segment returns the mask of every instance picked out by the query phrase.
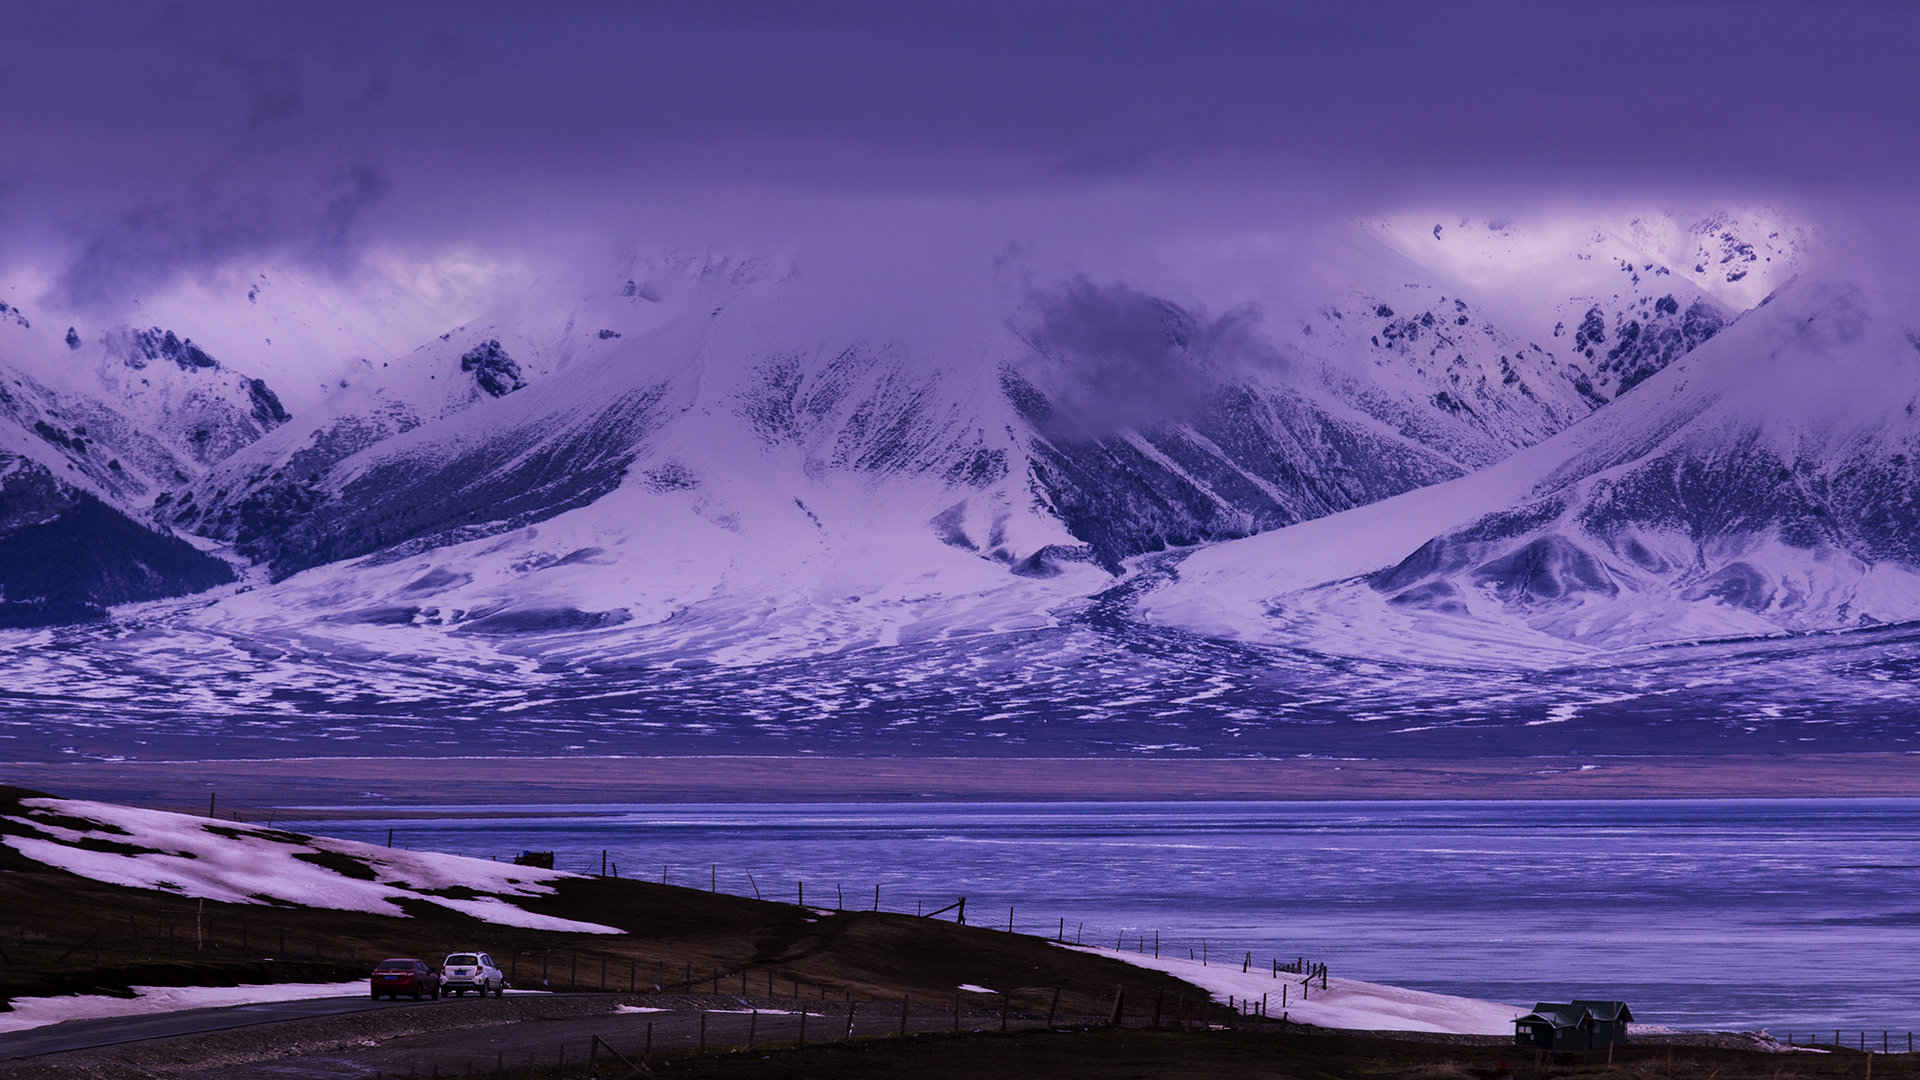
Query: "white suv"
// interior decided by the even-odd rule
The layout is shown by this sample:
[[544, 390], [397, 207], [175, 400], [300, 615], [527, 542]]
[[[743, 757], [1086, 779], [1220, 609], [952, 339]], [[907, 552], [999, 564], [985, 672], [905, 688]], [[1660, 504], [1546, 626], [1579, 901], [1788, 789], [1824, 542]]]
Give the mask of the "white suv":
[[445, 959], [441, 973], [442, 994], [462, 995], [471, 989], [484, 997], [490, 989], [496, 998], [503, 995], [506, 982], [504, 975], [488, 954], [482, 952], [450, 953]]

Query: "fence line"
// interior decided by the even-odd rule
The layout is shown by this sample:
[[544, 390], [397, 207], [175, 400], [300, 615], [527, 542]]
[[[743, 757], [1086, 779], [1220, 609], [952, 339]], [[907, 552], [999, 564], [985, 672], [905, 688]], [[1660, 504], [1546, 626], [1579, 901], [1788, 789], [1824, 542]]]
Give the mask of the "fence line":
[[[1186, 950], [1187, 957], [1208, 966], [1227, 961], [1240, 963], [1244, 974], [1254, 969], [1255, 951], [1222, 948], [1222, 941], [1205, 937], [1181, 938], [1167, 936], [1163, 930], [1130, 926], [1109, 932], [1076, 921], [1071, 944], [1106, 949], [1102, 942], [1111, 936], [1115, 953], [1129, 952], [1161, 958], [1165, 950]], [[1300, 953], [1290, 957], [1267, 955], [1258, 966], [1279, 983], [1283, 975], [1294, 976], [1303, 993], [1328, 989], [1329, 965]], [[1054, 916], [1054, 926], [1018, 922], [1017, 905], [1009, 904], [1005, 931], [1069, 944], [1065, 916]], [[846, 905], [846, 882], [834, 881], [835, 902], [830, 909], [823, 906], [819, 910], [908, 914], [882, 906], [882, 882], [871, 885], [871, 902], [852, 907]], [[929, 919], [951, 914], [956, 923], [966, 924], [968, 897], [960, 896], [951, 901], [935, 900], [942, 905], [927, 911], [925, 896], [916, 897], [913, 915]], [[584, 860], [587, 875], [595, 876], [595, 867], [619, 866], [603, 848], [598, 864], [590, 857]], [[711, 863], [703, 891], [719, 895], [718, 863]], [[806, 909], [804, 878], [795, 878], [792, 905]], [[741, 870], [755, 900], [765, 901], [752, 870]], [[670, 865], [662, 866], [660, 884], [673, 885]], [[723, 894], [745, 898], [747, 894], [726, 890]], [[856, 888], [856, 897], [868, 894]]]
[[1811, 1047], [1829, 1046], [1839, 1050], [1853, 1050], [1860, 1053], [1911, 1054], [1915, 1052], [1913, 1031], [1900, 1032], [1890, 1029], [1880, 1029], [1877, 1044], [1869, 1037], [1872, 1033], [1871, 1029], [1833, 1029], [1831, 1040], [1821, 1040], [1824, 1031], [1814, 1031], [1803, 1033], [1793, 1030], [1787, 1032], [1785, 1040], [1789, 1046], [1802, 1046]]

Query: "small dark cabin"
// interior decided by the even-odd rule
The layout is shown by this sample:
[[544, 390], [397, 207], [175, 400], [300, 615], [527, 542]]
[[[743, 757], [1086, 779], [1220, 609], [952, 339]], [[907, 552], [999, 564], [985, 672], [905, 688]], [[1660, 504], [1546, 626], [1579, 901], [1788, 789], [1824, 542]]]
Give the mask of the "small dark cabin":
[[1625, 1003], [1617, 1001], [1577, 1000], [1569, 1003], [1537, 1003], [1532, 1012], [1516, 1019], [1515, 1045], [1550, 1050], [1582, 1050], [1604, 1048], [1627, 1041], [1631, 1013]]
[[1572, 1003], [1575, 1007], [1586, 1009], [1593, 1020], [1592, 1038], [1594, 1047], [1599, 1048], [1615, 1044], [1623, 1044], [1628, 1041], [1628, 1025], [1633, 1019], [1630, 1011], [1624, 1002], [1575, 999]]

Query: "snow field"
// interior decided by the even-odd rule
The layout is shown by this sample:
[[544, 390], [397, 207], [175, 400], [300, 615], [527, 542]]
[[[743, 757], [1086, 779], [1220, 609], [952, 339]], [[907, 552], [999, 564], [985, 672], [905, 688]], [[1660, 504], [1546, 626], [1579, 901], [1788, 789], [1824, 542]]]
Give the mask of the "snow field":
[[[618, 928], [533, 913], [513, 901], [552, 894], [551, 881], [577, 875], [460, 856], [398, 850], [362, 843], [305, 836], [256, 826], [81, 800], [34, 798], [21, 801], [27, 812], [4, 819], [31, 828], [41, 836], [6, 835], [0, 840], [28, 859], [98, 881], [232, 903], [257, 904], [287, 903], [405, 918], [400, 899], [426, 901], [495, 925], [559, 932], [619, 934]], [[452, 889], [471, 890], [455, 898], [432, 893]], [[78, 845], [87, 842], [125, 850], [91, 850]]]
[[[1058, 945], [1093, 955], [1109, 956], [1129, 964], [1170, 974], [1208, 991], [1216, 1002], [1255, 1000], [1266, 994], [1268, 1015], [1323, 1027], [1361, 1030], [1433, 1032], [1455, 1034], [1512, 1035], [1514, 1018], [1526, 1014], [1527, 1008], [1329, 976], [1324, 992], [1316, 980], [1303, 1001], [1298, 977], [1273, 978], [1269, 969], [1242, 973], [1235, 964], [1207, 964], [1181, 958], [1136, 955], [1093, 946]], [[1282, 986], [1289, 987], [1287, 1006], [1280, 1006]]]
[[0, 1033], [24, 1030], [67, 1021], [152, 1014], [193, 1009], [344, 996], [364, 996], [368, 990], [366, 979], [337, 983], [295, 983], [222, 987], [132, 987], [135, 997], [127, 998], [105, 995], [75, 995], [13, 999], [11, 1012], [0, 1013]]

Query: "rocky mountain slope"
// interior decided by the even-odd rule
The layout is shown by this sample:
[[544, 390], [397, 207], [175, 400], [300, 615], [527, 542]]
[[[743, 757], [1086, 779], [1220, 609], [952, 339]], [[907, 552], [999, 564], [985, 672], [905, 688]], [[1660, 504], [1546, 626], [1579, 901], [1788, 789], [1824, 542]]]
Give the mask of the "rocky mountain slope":
[[233, 568], [180, 539], [147, 528], [88, 492], [64, 481], [37, 462], [0, 450], [0, 627], [18, 627], [104, 618], [107, 605], [130, 603], [207, 589], [235, 580]]
[[1314, 639], [1322, 646], [1407, 655], [1501, 655], [1513, 662], [1538, 663], [1650, 643], [1872, 626], [1920, 618], [1920, 558], [1913, 461], [1920, 448], [1920, 334], [1903, 299], [1874, 286], [1795, 280], [1702, 347], [1589, 420], [1478, 475], [1272, 536], [1202, 552], [1183, 566], [1182, 581], [1148, 603], [1152, 618], [1262, 639]]

